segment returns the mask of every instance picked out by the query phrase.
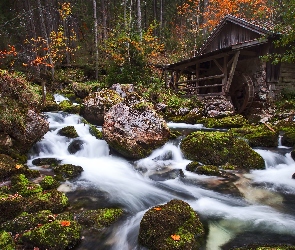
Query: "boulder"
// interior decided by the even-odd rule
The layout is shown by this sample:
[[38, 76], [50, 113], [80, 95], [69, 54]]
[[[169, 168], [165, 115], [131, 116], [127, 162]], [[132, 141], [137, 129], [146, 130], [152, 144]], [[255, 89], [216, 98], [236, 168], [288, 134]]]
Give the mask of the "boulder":
[[263, 169], [265, 165], [263, 158], [249, 146], [245, 140], [238, 138], [234, 137], [231, 133], [215, 131], [216, 132], [208, 132], [198, 131], [190, 134], [182, 140], [180, 147], [185, 157], [190, 160], [195, 161], [201, 162], [202, 164], [219, 166], [227, 164], [235, 165], [241, 169]]
[[134, 92], [134, 88], [133, 84], [121, 84], [118, 83], [114, 84], [109, 88], [115, 91], [123, 98], [124, 98], [129, 94]]
[[104, 118], [105, 113], [114, 105], [119, 103], [123, 100], [122, 99], [118, 93], [113, 90], [104, 89], [99, 92], [95, 92], [90, 94], [89, 96], [84, 99], [83, 104], [80, 111], [80, 115], [84, 117], [87, 121], [93, 124], [101, 126], [103, 124]]
[[234, 107], [230, 100], [223, 96], [218, 96], [214, 97], [208, 97], [203, 99], [204, 105], [204, 115], [207, 117], [216, 118], [220, 118], [226, 116], [233, 115], [234, 113]]
[[[24, 124], [20, 123], [15, 123], [14, 126], [5, 127], [4, 129], [5, 133], [9, 135], [12, 138], [14, 138], [13, 145], [12, 147], [16, 148], [19, 152], [24, 153], [28, 151], [38, 140], [40, 140], [49, 129], [49, 124], [41, 115], [37, 113], [33, 110], [28, 110], [27, 114], [25, 118]], [[1, 130], [1, 126], [0, 124], [0, 128]]]
[[169, 140], [170, 131], [164, 119], [156, 113], [151, 104], [143, 100], [136, 94], [131, 94], [125, 98], [123, 102], [114, 106], [105, 114], [103, 128], [102, 127], [103, 136], [109, 146], [122, 155], [128, 158], [134, 159], [138, 159], [146, 157], [155, 149], [165, 144]]
[[204, 228], [195, 211], [191, 208], [189, 204], [183, 201], [174, 199], [166, 204], [157, 206], [150, 209], [145, 213], [140, 223], [139, 238], [139, 243], [151, 250], [165, 249], [166, 250], [186, 249], [187, 250], [200, 249], [200, 248], [204, 242]]
[[295, 161], [295, 150], [294, 148], [291, 152], [291, 156], [294, 161]]

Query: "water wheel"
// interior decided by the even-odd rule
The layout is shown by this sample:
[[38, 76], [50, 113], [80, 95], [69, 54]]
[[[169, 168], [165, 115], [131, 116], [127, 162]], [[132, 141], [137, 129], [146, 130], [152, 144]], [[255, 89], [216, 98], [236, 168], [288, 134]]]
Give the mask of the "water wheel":
[[246, 74], [235, 74], [229, 91], [232, 101], [233, 105], [235, 108], [237, 113], [242, 113], [246, 111], [251, 105], [253, 101], [254, 95], [254, 87], [253, 82], [250, 76]]

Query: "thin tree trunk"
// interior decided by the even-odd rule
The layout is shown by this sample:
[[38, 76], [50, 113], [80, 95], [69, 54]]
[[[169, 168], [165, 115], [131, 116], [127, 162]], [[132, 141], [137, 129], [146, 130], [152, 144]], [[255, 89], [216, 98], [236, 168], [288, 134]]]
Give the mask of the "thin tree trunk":
[[[41, 2], [40, 0], [37, 0], [38, 4], [38, 6], [41, 22], [41, 30], [45, 40], [48, 51], [49, 57], [49, 62], [51, 66], [52, 80], [54, 79], [54, 66], [53, 61], [51, 55], [49, 43], [49, 41], [45, 25], [44, 19]], [[42, 97], [43, 105], [47, 104], [46, 103], [46, 86], [44, 81], [42, 81]]]
[[140, 36], [140, 40], [142, 40], [142, 20], [141, 5], [141, 1], [139, 0], [137, 0], [137, 23], [138, 31]]
[[107, 13], [106, 9], [105, 0], [101, 0], [101, 7], [102, 17], [103, 33], [103, 39], [107, 39]]
[[94, 13], [93, 11], [94, 23], [94, 28], [95, 44], [95, 77], [97, 81], [98, 79], [98, 59], [99, 55], [98, 50], [98, 26], [97, 15], [96, 0], [93, 0], [93, 9]]

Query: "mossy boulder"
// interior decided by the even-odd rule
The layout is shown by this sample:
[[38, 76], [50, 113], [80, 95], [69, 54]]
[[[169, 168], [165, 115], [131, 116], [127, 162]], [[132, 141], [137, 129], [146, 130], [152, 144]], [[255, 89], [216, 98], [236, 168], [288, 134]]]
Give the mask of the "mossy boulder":
[[265, 165], [263, 158], [248, 145], [244, 140], [234, 137], [231, 133], [215, 131], [216, 132], [208, 132], [198, 131], [190, 134], [182, 140], [180, 147], [185, 157], [190, 160], [195, 161], [201, 162], [202, 164], [219, 166], [227, 164], [235, 165], [241, 169], [263, 169]]
[[283, 133], [281, 143], [282, 141], [282, 145], [286, 146], [291, 147], [295, 146], [295, 122], [291, 121], [282, 121], [277, 124], [278, 130], [282, 131]]
[[61, 250], [73, 248], [75, 246], [80, 242], [81, 238], [81, 227], [78, 223], [74, 221], [64, 220], [56, 220], [50, 223], [47, 223], [39, 227], [37, 227], [24, 233], [21, 238], [22, 242], [27, 246], [36, 247], [43, 249], [52, 250]]
[[228, 116], [220, 118], [207, 118], [203, 120], [204, 124], [207, 128], [237, 128], [242, 127], [246, 125], [248, 125], [248, 123], [247, 119], [243, 116], [238, 114], [239, 115]]
[[119, 103], [123, 100], [117, 92], [113, 90], [107, 89], [100, 90], [102, 91], [92, 93], [84, 99], [83, 104], [81, 108], [80, 115], [84, 117], [87, 121], [93, 124], [101, 126], [103, 124], [104, 118], [105, 113], [113, 106]]
[[67, 126], [65, 127], [64, 127], [58, 131], [58, 134], [62, 136], [64, 136], [70, 138], [77, 138], [78, 136], [78, 134], [74, 126]]
[[81, 166], [77, 166], [72, 164], [62, 164], [64, 165], [59, 165], [54, 167], [53, 169], [54, 173], [58, 176], [56, 177], [60, 179], [73, 179], [79, 177], [83, 171], [83, 169]]
[[168, 250], [184, 249], [188, 250], [193, 249], [200, 249], [200, 248], [204, 242], [204, 227], [195, 211], [191, 208], [189, 204], [183, 201], [174, 199], [164, 205], [159, 205], [148, 210], [144, 215], [140, 223], [139, 238], [139, 243], [151, 250], [163, 249]]
[[5, 231], [0, 231], [0, 249], [7, 250], [15, 250], [16, 248], [14, 241], [10, 233], [9, 233]]
[[76, 219], [83, 227], [87, 228], [92, 227], [90, 228], [100, 229], [109, 226], [114, 222], [123, 214], [123, 210], [118, 208], [103, 208], [105, 209], [90, 210], [84, 211], [76, 215]]
[[239, 128], [234, 128], [230, 129], [230, 132], [234, 134], [235, 136], [240, 137], [247, 139], [248, 142], [251, 147], [275, 147], [278, 145], [278, 141], [279, 131], [275, 129], [270, 130], [266, 125], [261, 124], [261, 125], [252, 126], [250, 125]]

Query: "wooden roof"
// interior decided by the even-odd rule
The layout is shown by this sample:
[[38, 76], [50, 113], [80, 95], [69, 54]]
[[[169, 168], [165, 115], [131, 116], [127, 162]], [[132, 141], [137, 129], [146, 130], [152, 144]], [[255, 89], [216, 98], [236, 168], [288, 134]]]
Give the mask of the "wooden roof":
[[167, 66], [168, 69], [177, 69], [178, 66], [191, 65], [196, 62], [200, 62], [205, 61], [212, 56], [234, 50], [242, 50], [240, 49], [256, 46], [267, 42], [270, 35], [274, 34], [273, 30], [274, 26], [270, 23], [262, 23], [255, 21], [249, 21], [230, 15], [226, 15], [221, 21], [215, 28], [207, 39], [201, 47], [196, 56]]

